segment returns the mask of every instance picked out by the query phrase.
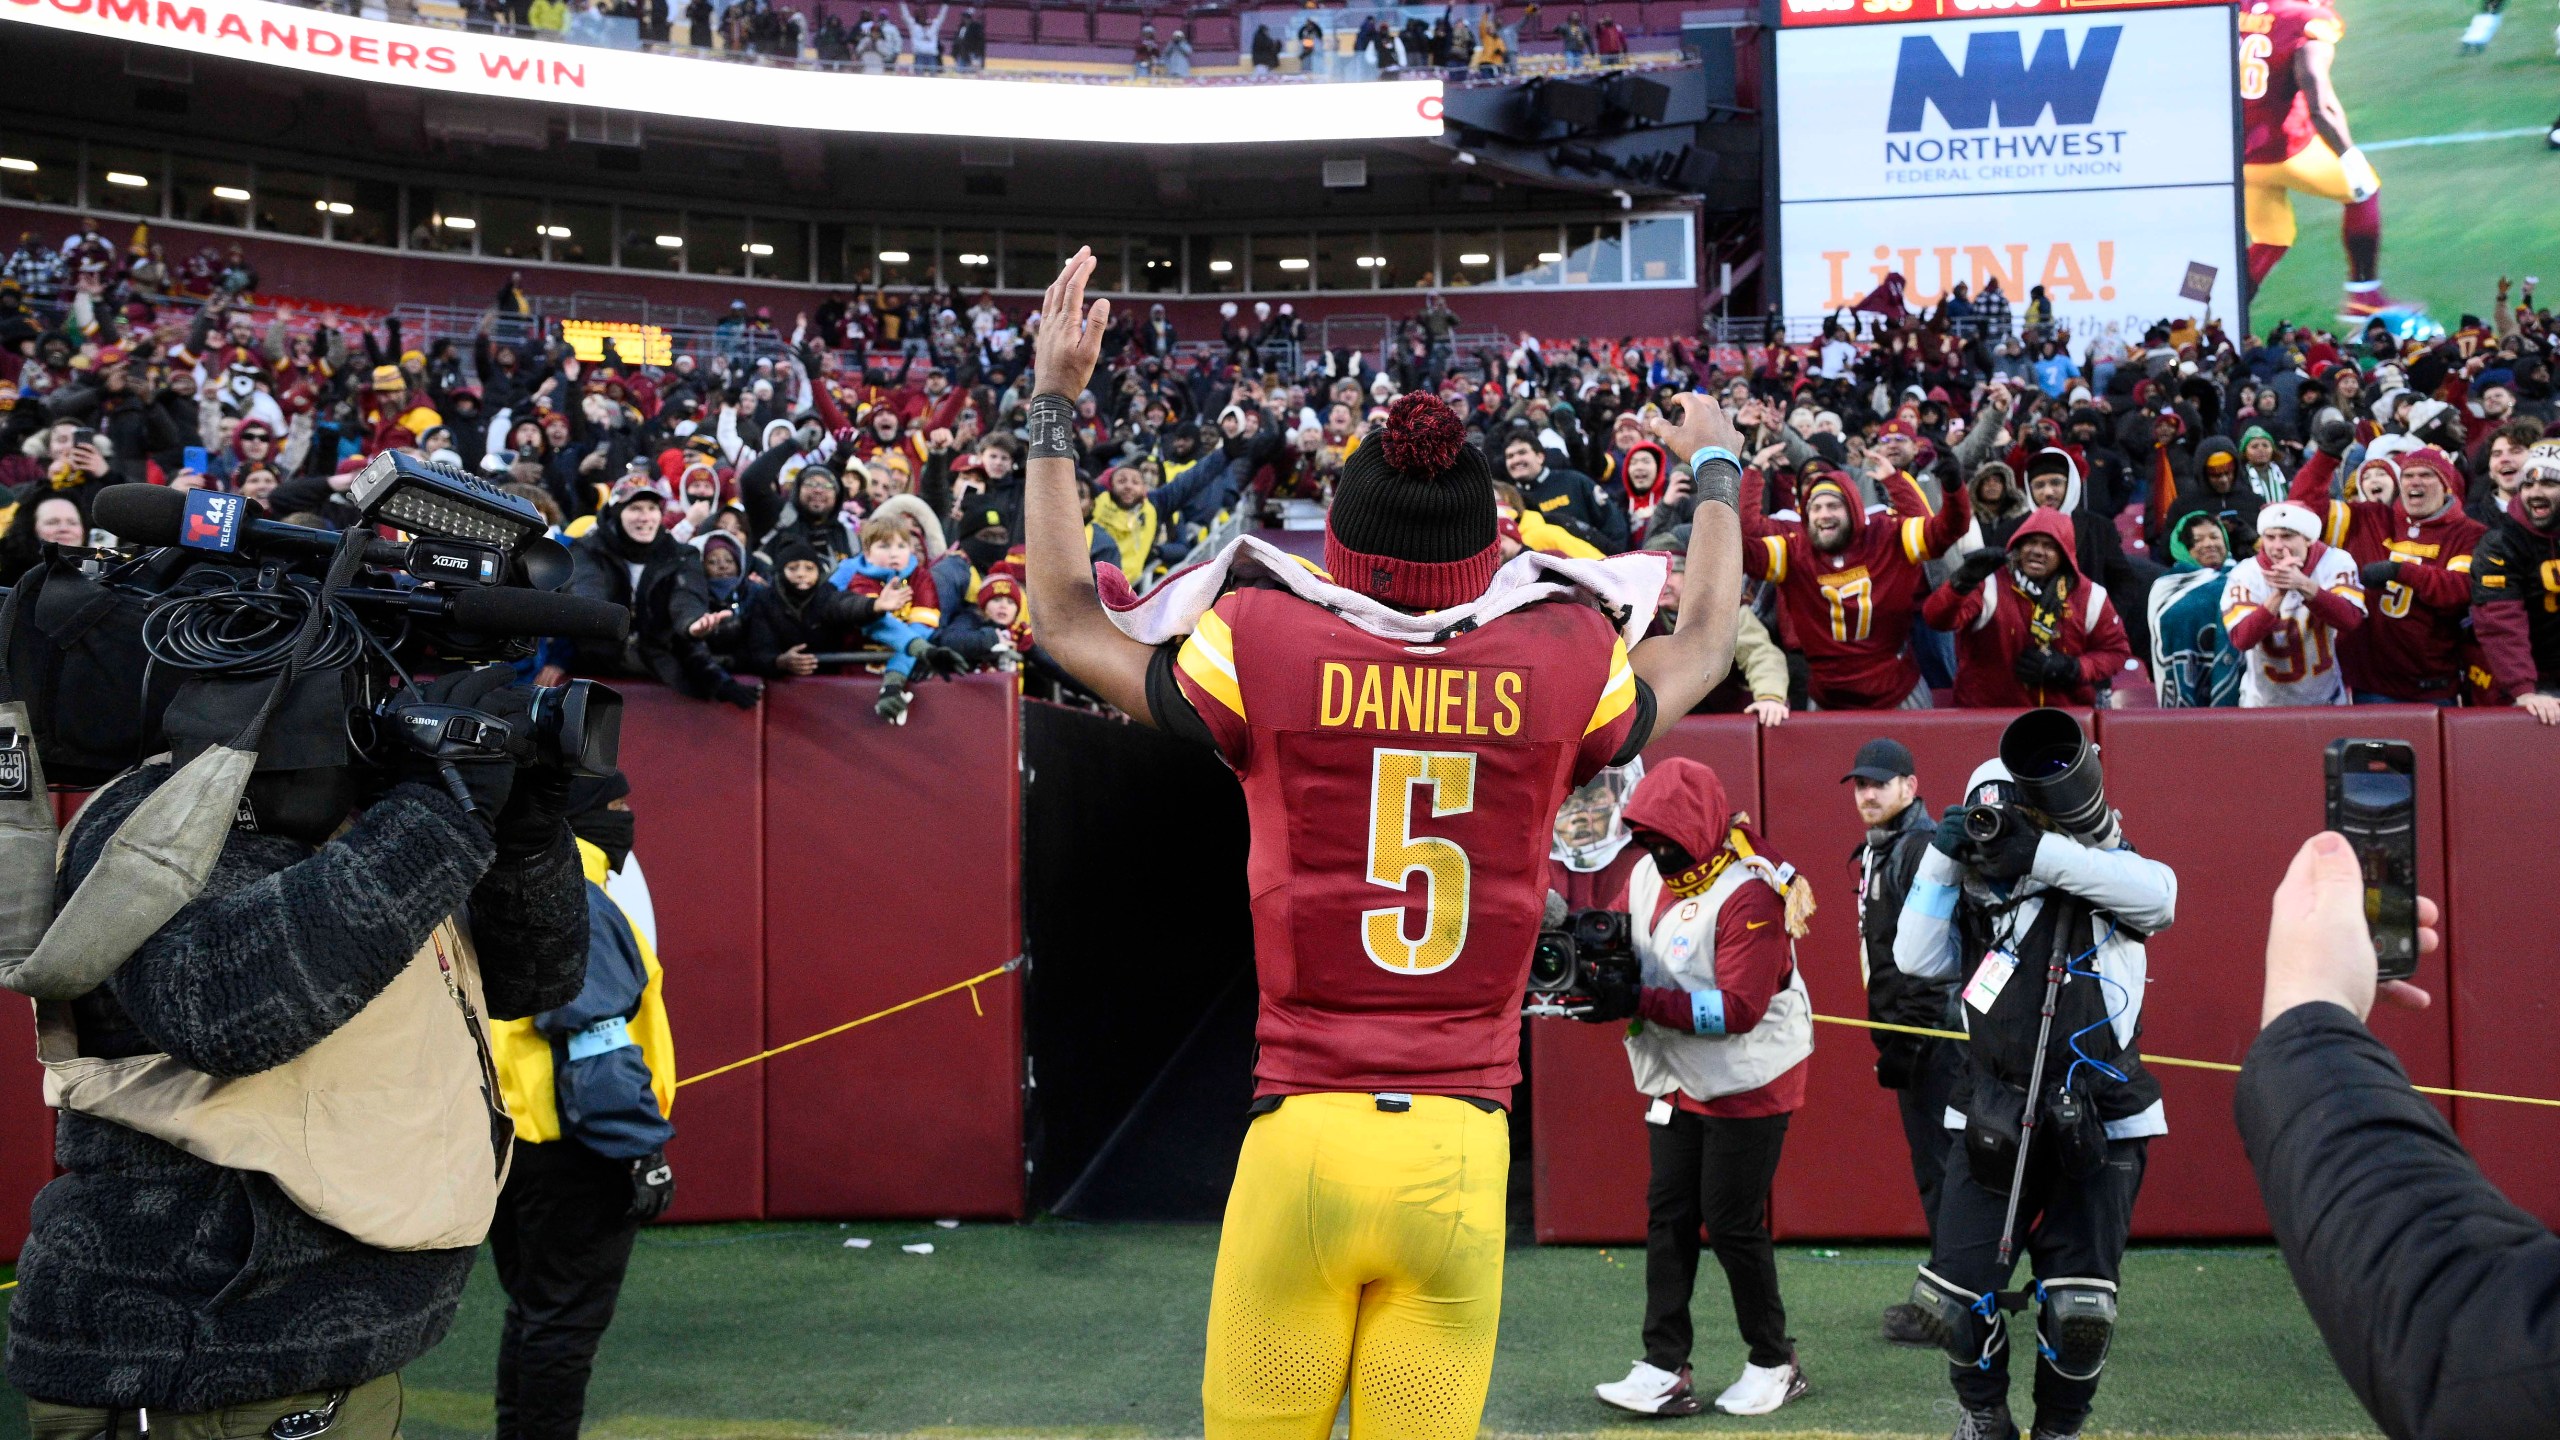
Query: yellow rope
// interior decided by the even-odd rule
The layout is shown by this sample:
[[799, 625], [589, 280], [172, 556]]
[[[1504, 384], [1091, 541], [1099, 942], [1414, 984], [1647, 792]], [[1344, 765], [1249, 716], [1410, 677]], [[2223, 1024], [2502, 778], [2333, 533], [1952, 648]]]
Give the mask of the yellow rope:
[[961, 990], [969, 991], [974, 1009], [983, 1017], [983, 1007], [979, 1004], [975, 987], [1016, 969], [1022, 964], [1022, 957], [1017, 957], [1001, 965], [941, 988], [853, 1020], [695, 1075], [677, 1080], [678, 1088], [725, 1074], [899, 1013]]
[[[1810, 1017], [1817, 1022], [1874, 1030], [1961, 1041], [1970, 1038], [1961, 1032], [1817, 1014]], [[2560, 1108], [2560, 1100], [2527, 1096], [2420, 1085], [2412, 1085], [2418, 1093], [2444, 1097]], [[2236, 1073], [2242, 1070], [2241, 1065], [2154, 1055], [2146, 1052], [2140, 1058], [2147, 1065]]]

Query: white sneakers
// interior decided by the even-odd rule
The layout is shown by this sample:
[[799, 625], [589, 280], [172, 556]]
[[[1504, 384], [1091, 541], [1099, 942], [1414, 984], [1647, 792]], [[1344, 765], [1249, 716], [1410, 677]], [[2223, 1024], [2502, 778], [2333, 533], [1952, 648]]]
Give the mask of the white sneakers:
[[1747, 1363], [1740, 1378], [1717, 1397], [1714, 1407], [1726, 1413], [1743, 1416], [1768, 1414], [1807, 1392], [1808, 1384], [1800, 1369], [1792, 1359], [1779, 1367], [1762, 1367]]
[[1690, 1416], [1704, 1409], [1691, 1384], [1689, 1366], [1673, 1373], [1639, 1360], [1623, 1380], [1595, 1386], [1595, 1395], [1604, 1403], [1636, 1414], [1660, 1417]]
[[[1690, 1369], [1685, 1366], [1676, 1374], [1639, 1360], [1624, 1380], [1595, 1386], [1595, 1395], [1606, 1404], [1641, 1415], [1664, 1417], [1695, 1415], [1704, 1408], [1692, 1385]], [[1747, 1364], [1741, 1377], [1714, 1400], [1715, 1409], [1736, 1416], [1766, 1415], [1807, 1393], [1808, 1382], [1793, 1360], [1775, 1368]]]

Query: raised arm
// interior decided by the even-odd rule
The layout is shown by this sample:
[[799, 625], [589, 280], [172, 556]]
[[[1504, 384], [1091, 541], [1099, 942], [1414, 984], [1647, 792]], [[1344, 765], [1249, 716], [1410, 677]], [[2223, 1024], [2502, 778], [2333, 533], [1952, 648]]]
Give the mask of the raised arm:
[[1154, 651], [1120, 631], [1100, 604], [1075, 485], [1074, 397], [1082, 393], [1096, 364], [1109, 313], [1107, 298], [1085, 305], [1085, 287], [1097, 264], [1088, 246], [1071, 257], [1044, 297], [1034, 351], [1035, 393], [1031, 402], [1025, 504], [1026, 562], [1030, 609], [1039, 630], [1040, 647], [1076, 680], [1141, 724], [1155, 723], [1146, 699], [1146, 678]]
[[1710, 446], [1727, 452], [1695, 468], [1698, 502], [1693, 518], [1681, 607], [1673, 634], [1645, 639], [1631, 653], [1632, 668], [1654, 693], [1656, 703], [1653, 739], [1659, 739], [1721, 682], [1731, 666], [1738, 632], [1743, 563], [1739, 510], [1740, 472], [1736, 460], [1742, 439], [1719, 402], [1708, 394], [1680, 396], [1681, 418], [1676, 424], [1663, 417], [1648, 422], [1652, 435], [1674, 455], [1691, 458]]

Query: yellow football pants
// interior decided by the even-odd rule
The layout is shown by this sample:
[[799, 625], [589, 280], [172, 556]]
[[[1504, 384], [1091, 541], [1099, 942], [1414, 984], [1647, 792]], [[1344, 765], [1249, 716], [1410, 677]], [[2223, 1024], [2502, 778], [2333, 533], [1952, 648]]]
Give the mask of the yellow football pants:
[[2251, 244], [2291, 246], [2296, 238], [2296, 223], [2290, 196], [2294, 191], [2344, 204], [2349, 198], [2349, 184], [2339, 156], [2316, 135], [2302, 150], [2282, 162], [2245, 164], [2244, 169], [2245, 222]]
[[1500, 1311], [1509, 1148], [1507, 1116], [1447, 1097], [1415, 1096], [1410, 1112], [1381, 1112], [1368, 1094], [1294, 1095], [1250, 1126], [1224, 1220], [1210, 1311], [1203, 1393], [1206, 1440], [1326, 1440], [1348, 1384], [1353, 1440], [1468, 1440], [1478, 1429], [1489, 1383]]

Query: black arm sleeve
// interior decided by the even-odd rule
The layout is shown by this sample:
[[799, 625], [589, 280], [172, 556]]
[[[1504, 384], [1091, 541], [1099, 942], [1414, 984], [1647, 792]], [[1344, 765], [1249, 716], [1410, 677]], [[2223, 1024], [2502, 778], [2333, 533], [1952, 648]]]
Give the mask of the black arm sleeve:
[[584, 874], [574, 841], [564, 827], [552, 849], [525, 863], [491, 866], [471, 893], [471, 930], [482, 974], [486, 1004], [493, 1019], [521, 1019], [575, 1001], [583, 986], [589, 943]]
[[1657, 719], [1658, 702], [1648, 684], [1640, 677], [1634, 677], [1635, 697], [1631, 707], [1635, 717], [1625, 742], [1608, 763], [1612, 766], [1624, 765], [1638, 757], [1650, 739]]
[[2279, 1243], [2300, 1292], [2346, 1381], [2386, 1433], [2398, 1440], [2467, 1436], [2560, 1436], [2560, 1239], [2497, 1193], [2436, 1110], [2415, 1092], [2394, 1056], [2344, 1008], [2317, 1003], [2296, 1006], [2264, 1029], [2252, 1047], [2237, 1088], [2237, 1121]]
[[1157, 647], [1149, 667], [1146, 686], [1146, 699], [1156, 727], [1170, 734], [1215, 748], [1215, 737], [1181, 688], [1176, 677], [1178, 652], [1183, 642], [1175, 639]]

